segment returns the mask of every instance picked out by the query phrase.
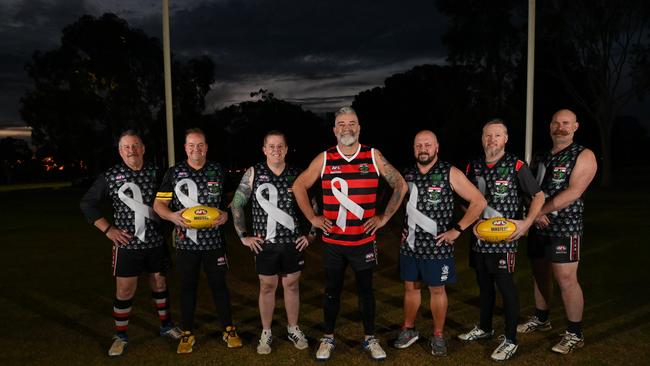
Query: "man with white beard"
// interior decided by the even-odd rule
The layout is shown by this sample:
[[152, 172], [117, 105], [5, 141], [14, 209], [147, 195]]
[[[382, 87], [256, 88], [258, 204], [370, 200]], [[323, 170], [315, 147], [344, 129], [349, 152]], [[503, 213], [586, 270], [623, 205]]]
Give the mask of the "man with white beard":
[[[337, 139], [337, 145], [318, 155], [294, 183], [293, 190], [298, 205], [313, 227], [323, 230], [324, 251], [323, 256], [326, 278], [324, 306], [325, 331], [316, 354], [317, 360], [328, 360], [335, 346], [334, 329], [340, 306], [340, 300], [347, 264], [350, 264], [355, 274], [360, 310], [365, 332], [363, 347], [373, 360], [382, 360], [387, 357], [375, 335], [375, 301], [372, 282], [373, 278], [373, 269], [377, 264], [376, 231], [385, 225], [399, 207], [407, 189], [406, 183], [400, 174], [377, 150], [359, 143], [360, 126], [356, 112], [351, 107], [343, 107], [336, 112], [333, 131]], [[393, 191], [391, 198], [383, 214], [376, 214], [376, 195], [380, 177], [384, 178]], [[307, 191], [320, 178], [322, 183], [323, 205], [323, 215], [317, 215], [312, 208]]]

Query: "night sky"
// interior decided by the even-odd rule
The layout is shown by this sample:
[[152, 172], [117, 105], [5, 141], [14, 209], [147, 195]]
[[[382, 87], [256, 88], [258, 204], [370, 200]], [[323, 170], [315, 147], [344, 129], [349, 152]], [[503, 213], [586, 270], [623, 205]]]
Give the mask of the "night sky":
[[[436, 9], [433, 1], [412, 0], [405, 3], [388, 0], [344, 1], [340, 0], [170, 0], [172, 51], [179, 58], [209, 55], [216, 64], [216, 81], [206, 100], [207, 111], [250, 99], [249, 93], [264, 87], [278, 98], [298, 103], [315, 112], [331, 111], [339, 106], [350, 102], [355, 94], [372, 87], [381, 85], [386, 77], [424, 63], [444, 63], [446, 50], [441, 41], [441, 36], [447, 26], [447, 20]], [[161, 39], [161, 0], [0, 0], [0, 127], [23, 125], [19, 116], [19, 98], [32, 86], [23, 68], [35, 50], [48, 50], [59, 47], [62, 27], [75, 22], [83, 13], [98, 16], [106, 12], [112, 12], [127, 20], [131, 27], [143, 29], [148, 35]]]

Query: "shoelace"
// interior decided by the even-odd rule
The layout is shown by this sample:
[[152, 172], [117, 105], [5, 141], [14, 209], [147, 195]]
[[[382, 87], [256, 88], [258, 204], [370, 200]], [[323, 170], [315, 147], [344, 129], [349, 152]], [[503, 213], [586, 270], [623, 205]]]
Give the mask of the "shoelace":
[[304, 333], [300, 330], [297, 330], [297, 331], [289, 333], [289, 337], [295, 342], [297, 342], [305, 337]]
[[574, 334], [572, 334], [568, 333], [564, 334], [560, 343], [563, 346], [569, 347], [573, 347], [578, 341], [577, 339], [573, 339], [575, 338], [573, 337], [578, 338], [573, 335]]
[[499, 340], [502, 340], [502, 342], [497, 349], [496, 353], [497, 352], [505, 352], [508, 345], [510, 345], [510, 343], [507, 343], [505, 337], [501, 336], [500, 335]]

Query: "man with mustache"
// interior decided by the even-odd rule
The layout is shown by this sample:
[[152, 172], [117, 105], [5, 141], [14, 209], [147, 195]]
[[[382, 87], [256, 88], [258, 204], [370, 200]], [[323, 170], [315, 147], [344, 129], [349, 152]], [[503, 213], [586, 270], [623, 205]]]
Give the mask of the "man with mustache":
[[[113, 315], [115, 322], [115, 334], [108, 355], [112, 357], [119, 356], [124, 352], [128, 343], [127, 332], [131, 307], [137, 286], [139, 273], [148, 273], [153, 300], [161, 322], [160, 335], [178, 339], [181, 331], [172, 324], [166, 278], [166, 273], [169, 263], [167, 250], [159, 225], [159, 220], [151, 208], [155, 198], [158, 177], [156, 168], [152, 165], [144, 162], [145, 147], [139, 135], [133, 130], [128, 130], [122, 133], [118, 141], [118, 150], [122, 161], [99, 176], [81, 200], [80, 207], [87, 221], [99, 229], [113, 244], [113, 273], [116, 283], [116, 292], [113, 304]], [[114, 208], [113, 223], [109, 222], [102, 214], [99, 208], [101, 200], [109, 196]]]
[[550, 330], [549, 307], [553, 286], [552, 277], [558, 282], [568, 321], [568, 326], [559, 343], [552, 347], [553, 351], [562, 354], [566, 354], [584, 346], [584, 338], [582, 332], [582, 321], [584, 302], [582, 290], [578, 282], [577, 275], [583, 231], [584, 204], [582, 196], [596, 174], [597, 166], [595, 154], [590, 150], [573, 142], [574, 135], [579, 126], [575, 113], [567, 109], [563, 109], [556, 112], [551, 119], [550, 132], [553, 145], [551, 151], [543, 153], [533, 160], [532, 168], [537, 171], [537, 178], [547, 199], [535, 221], [535, 229], [531, 231], [528, 248], [528, 253], [532, 263], [534, 279], [535, 314], [526, 322], [517, 326], [518, 333], [528, 333], [538, 330]]
[[[323, 230], [324, 256], [326, 283], [324, 304], [325, 334], [321, 339], [316, 356], [317, 360], [328, 360], [335, 346], [334, 329], [340, 306], [340, 297], [343, 286], [346, 266], [350, 264], [355, 274], [359, 305], [365, 333], [363, 347], [375, 361], [386, 359], [386, 354], [375, 335], [375, 301], [372, 282], [373, 278], [373, 268], [378, 264], [375, 232], [385, 225], [399, 207], [407, 189], [406, 183], [400, 174], [383, 156], [379, 151], [359, 143], [360, 126], [356, 112], [350, 107], [343, 107], [336, 112], [333, 131], [339, 143], [314, 159], [307, 169], [294, 182], [293, 189], [298, 205], [313, 227]], [[383, 214], [376, 214], [376, 195], [380, 177], [384, 178], [393, 191], [389, 202]], [[323, 215], [316, 215], [306, 192], [320, 177], [323, 194]]]
[[[400, 334], [394, 344], [396, 348], [402, 349], [410, 346], [420, 338], [415, 326], [416, 316], [421, 303], [421, 288], [423, 283], [428, 287], [430, 294], [430, 308], [433, 319], [433, 336], [430, 341], [431, 351], [434, 356], [445, 356], [447, 352], [447, 344], [443, 334], [447, 311], [448, 302], [445, 286], [456, 282], [454, 254], [454, 243], [464, 230], [471, 226], [486, 206], [485, 200], [479, 191], [460, 170], [438, 158], [439, 145], [435, 133], [424, 129], [415, 135], [413, 147], [416, 163], [403, 173], [409, 188], [409, 196], [406, 206], [405, 224], [400, 249], [400, 276], [404, 283], [404, 320]], [[453, 218], [455, 193], [468, 202], [469, 206], [461, 219], [454, 223]]]
[[[480, 292], [480, 323], [468, 332], [457, 337], [464, 341], [472, 341], [489, 338], [494, 334], [492, 321], [496, 297], [495, 285], [502, 294], [505, 320], [505, 335], [499, 337], [503, 340], [490, 357], [498, 362], [510, 359], [517, 352], [516, 329], [519, 312], [519, 301], [514, 279], [515, 261], [518, 241], [528, 230], [537, 216], [544, 202], [544, 195], [527, 165], [513, 154], [505, 151], [505, 147], [508, 140], [508, 132], [504, 121], [495, 118], [484, 125], [481, 138], [484, 151], [484, 156], [471, 162], [467, 167], [467, 176], [476, 185], [487, 200], [488, 206], [483, 213], [483, 219], [489, 219], [493, 217], [505, 217], [516, 224], [517, 229], [508, 239], [498, 243], [485, 242], [479, 238], [474, 240], [470, 253], [470, 264], [475, 270]], [[521, 218], [524, 199], [530, 199], [525, 218]]]

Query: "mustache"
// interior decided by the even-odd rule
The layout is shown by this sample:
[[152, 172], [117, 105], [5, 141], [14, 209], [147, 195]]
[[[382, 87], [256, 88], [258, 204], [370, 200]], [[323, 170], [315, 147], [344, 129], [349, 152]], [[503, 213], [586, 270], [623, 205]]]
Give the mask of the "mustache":
[[553, 132], [553, 135], [558, 136], [565, 136], [569, 135], [569, 133], [568, 131], [558, 130]]

